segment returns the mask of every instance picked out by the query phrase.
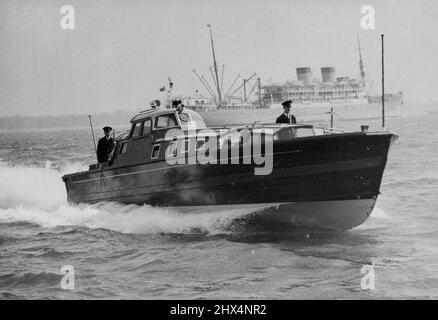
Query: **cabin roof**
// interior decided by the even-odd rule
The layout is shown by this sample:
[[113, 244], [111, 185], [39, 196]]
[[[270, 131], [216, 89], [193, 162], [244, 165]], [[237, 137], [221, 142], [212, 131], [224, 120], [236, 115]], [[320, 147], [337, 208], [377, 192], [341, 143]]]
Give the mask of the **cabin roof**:
[[[174, 108], [166, 109], [168, 108], [164, 109], [148, 109], [140, 112], [132, 118], [130, 122], [132, 123], [140, 121], [148, 118], [155, 117], [166, 114], [171, 114], [176, 112], [178, 111]], [[184, 113], [193, 114], [197, 114], [195, 111], [185, 108], [181, 111]]]
[[[132, 123], [135, 122], [148, 118], [154, 117], [165, 114], [175, 113], [176, 111], [176, 109], [148, 109], [140, 112], [132, 118], [130, 122]], [[186, 110], [185, 110], [183, 111], [188, 111]]]

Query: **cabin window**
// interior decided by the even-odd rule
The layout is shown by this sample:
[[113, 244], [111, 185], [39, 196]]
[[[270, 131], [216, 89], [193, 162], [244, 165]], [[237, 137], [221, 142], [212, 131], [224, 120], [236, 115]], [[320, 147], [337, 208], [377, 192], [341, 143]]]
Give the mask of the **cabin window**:
[[160, 149], [160, 145], [158, 144], [156, 145], [154, 145], [153, 148], [151, 156], [152, 159], [154, 159], [158, 158]]
[[152, 121], [149, 119], [145, 121], [143, 127], [143, 133], [141, 134], [146, 135], [151, 133], [151, 131]]
[[120, 152], [118, 153], [122, 154], [126, 153], [128, 145], [128, 142], [123, 142], [120, 148]]
[[141, 134], [142, 122], [138, 122], [134, 124], [132, 129], [131, 132], [131, 137], [136, 137], [141, 136]]
[[173, 114], [168, 114], [160, 116], [155, 119], [155, 128], [158, 129], [166, 128], [171, 127], [175, 127], [177, 126], [177, 122], [175, 114], [171, 113]]

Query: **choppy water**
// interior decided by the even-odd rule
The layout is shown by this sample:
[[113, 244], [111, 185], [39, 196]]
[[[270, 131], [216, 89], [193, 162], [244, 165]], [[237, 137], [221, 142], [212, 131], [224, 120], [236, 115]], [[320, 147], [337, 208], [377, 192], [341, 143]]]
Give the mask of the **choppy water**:
[[[176, 298], [298, 298], [438, 298], [438, 137], [436, 133], [438, 115], [417, 115], [390, 121], [390, 128], [401, 136], [391, 152], [376, 208], [368, 221], [361, 226], [348, 232], [328, 235], [294, 233], [289, 230], [260, 230], [244, 224], [232, 229], [235, 219], [246, 215], [238, 211], [215, 214], [195, 214], [181, 215], [171, 211], [144, 206], [129, 206], [110, 204], [72, 206], [66, 203], [66, 194], [61, 175], [82, 169], [92, 160], [92, 145], [88, 130], [46, 130], [0, 133], [0, 299], [27, 298], [138, 298], [153, 299]], [[375, 290], [361, 290], [361, 267], [372, 263], [375, 271]], [[75, 272], [75, 290], [62, 290], [60, 285], [62, 265], [73, 265]], [[357, 128], [360, 122], [338, 124]]]

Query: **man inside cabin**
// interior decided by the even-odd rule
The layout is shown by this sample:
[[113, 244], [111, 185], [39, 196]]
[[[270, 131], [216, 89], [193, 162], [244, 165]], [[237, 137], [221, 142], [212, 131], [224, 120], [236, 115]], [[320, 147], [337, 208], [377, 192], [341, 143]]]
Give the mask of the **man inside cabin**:
[[294, 124], [296, 123], [296, 119], [295, 116], [290, 113], [292, 101], [290, 100], [285, 100], [287, 101], [282, 102], [284, 113], [279, 116], [276, 120], [276, 123], [283, 123], [290, 124]]
[[115, 145], [114, 140], [110, 135], [112, 130], [112, 128], [106, 125], [103, 129], [104, 133], [104, 137], [103, 137], [98, 141], [97, 152], [97, 159], [99, 163], [107, 163], [110, 159]]

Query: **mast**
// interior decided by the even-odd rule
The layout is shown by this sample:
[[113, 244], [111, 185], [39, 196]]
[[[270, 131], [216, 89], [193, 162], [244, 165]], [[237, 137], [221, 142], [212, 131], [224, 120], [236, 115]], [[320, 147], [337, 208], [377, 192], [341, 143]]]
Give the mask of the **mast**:
[[218, 83], [217, 83], [215, 78], [211, 67], [209, 68], [213, 83], [214, 84], [217, 89], [218, 87]]
[[361, 49], [360, 45], [359, 36], [357, 36], [358, 45], [359, 55], [359, 67], [360, 71], [361, 81], [363, 84], [365, 81], [365, 74], [363, 62], [361, 53]]
[[221, 95], [221, 91], [219, 85], [219, 80], [217, 66], [214, 48], [212, 33], [212, 29], [210, 24], [208, 24], [207, 27], [209, 28], [211, 41], [212, 52], [213, 56], [214, 68], [216, 80], [216, 84], [218, 95], [219, 105], [223, 104], [222, 103]]

